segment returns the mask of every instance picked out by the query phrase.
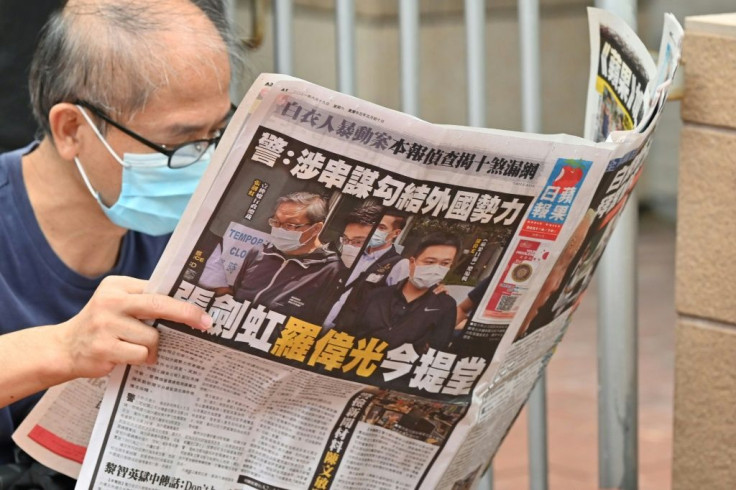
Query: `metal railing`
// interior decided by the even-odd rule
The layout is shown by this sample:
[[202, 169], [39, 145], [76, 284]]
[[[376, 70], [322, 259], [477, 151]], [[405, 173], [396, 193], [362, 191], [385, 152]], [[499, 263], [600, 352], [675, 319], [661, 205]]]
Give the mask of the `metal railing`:
[[[636, 197], [632, 196], [618, 223], [600, 263], [598, 284], [600, 295], [598, 323], [599, 392], [599, 487], [607, 489], [635, 490], [637, 486], [637, 346], [635, 252], [637, 210]], [[518, 0], [522, 94], [522, 127], [525, 132], [541, 132], [540, 46], [539, 41], [540, 11], [539, 0]], [[486, 0], [465, 0], [465, 13], [468, 92], [468, 125], [485, 127], [485, 44]], [[415, 115], [419, 115], [419, 39], [420, 17], [419, 0], [399, 0], [401, 79], [401, 111]], [[548, 487], [547, 427], [545, 376], [543, 373], [534, 388], [528, 402], [530, 489], [543, 490]], [[350, 94], [355, 94], [355, 0], [336, 0], [337, 75], [338, 90]], [[272, 0], [274, 16], [275, 68], [279, 73], [292, 74], [292, 48], [293, 0]], [[613, 11], [636, 29], [636, 0], [596, 0], [596, 6]], [[488, 470], [478, 487], [483, 490], [493, 489], [492, 469]]]

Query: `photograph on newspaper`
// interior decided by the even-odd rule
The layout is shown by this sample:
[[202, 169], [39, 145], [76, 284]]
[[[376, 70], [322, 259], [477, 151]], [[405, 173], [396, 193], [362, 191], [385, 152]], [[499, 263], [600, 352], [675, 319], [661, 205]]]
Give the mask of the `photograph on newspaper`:
[[[472, 188], [414, 179], [331, 152], [270, 129], [260, 127], [204, 232], [170, 294], [206, 308], [215, 320], [215, 328], [204, 338], [245, 352], [315, 372], [420, 394], [469, 395], [473, 380], [471, 372], [481, 373], [499, 339], [495, 334], [463, 341], [464, 323], [456, 330], [457, 303], [493, 273], [503, 252], [522, 221], [531, 202], [530, 196], [483, 192]], [[410, 368], [419, 357], [429, 353], [462, 367], [462, 383], [449, 372], [444, 382], [424, 388], [398, 370], [396, 363], [408, 362]], [[287, 112], [288, 101], [278, 111]], [[375, 362], [380, 357], [391, 363]]]

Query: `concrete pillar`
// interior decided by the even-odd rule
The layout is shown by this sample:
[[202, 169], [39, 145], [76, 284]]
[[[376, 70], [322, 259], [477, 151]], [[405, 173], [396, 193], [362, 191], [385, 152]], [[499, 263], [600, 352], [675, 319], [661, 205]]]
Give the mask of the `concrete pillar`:
[[676, 283], [677, 331], [674, 430], [673, 490], [705, 489], [714, 490], [736, 488], [736, 90], [736, 14], [715, 15], [686, 18], [684, 47], [685, 93], [682, 105], [683, 128], [681, 136], [678, 202]]

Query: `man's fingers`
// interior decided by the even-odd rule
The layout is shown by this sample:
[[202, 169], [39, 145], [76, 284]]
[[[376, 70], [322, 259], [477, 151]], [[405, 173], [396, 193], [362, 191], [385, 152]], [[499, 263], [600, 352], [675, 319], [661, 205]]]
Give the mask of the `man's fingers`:
[[139, 319], [164, 319], [186, 324], [194, 328], [201, 330], [208, 330], [212, 325], [212, 318], [208, 315], [198, 306], [160, 294], [138, 294], [129, 296], [129, 304], [125, 311]]
[[157, 362], [158, 350], [158, 342], [156, 342], [152, 347], [148, 349], [148, 356], [146, 360], [144, 361], [148, 364], [154, 364]]
[[149, 326], [133, 318], [127, 318], [119, 322], [116, 326], [116, 331], [110, 332], [119, 340], [133, 344], [145, 346], [148, 350], [155, 350], [158, 343], [159, 333], [157, 329]]
[[138, 365], [150, 362], [152, 352], [154, 361], [155, 361], [156, 350], [152, 350], [142, 345], [122, 341], [117, 344], [114, 354], [108, 360], [116, 364], [125, 364]]
[[152, 365], [157, 359], [159, 335], [158, 330], [147, 325], [136, 319], [130, 318], [128, 320], [119, 324], [122, 328], [117, 335], [121, 343], [125, 343], [135, 345], [142, 346], [147, 349], [147, 354], [145, 358], [138, 363], [145, 362]]

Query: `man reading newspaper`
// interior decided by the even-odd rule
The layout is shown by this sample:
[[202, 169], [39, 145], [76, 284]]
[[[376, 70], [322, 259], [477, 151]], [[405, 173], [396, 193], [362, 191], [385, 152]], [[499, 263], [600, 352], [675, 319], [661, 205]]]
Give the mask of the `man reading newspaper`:
[[[142, 294], [144, 286], [202, 173], [232, 110], [229, 95], [230, 65], [225, 35], [196, 4], [183, 0], [72, 0], [47, 24], [31, 70], [30, 85], [34, 114], [43, 131], [41, 140], [0, 156], [0, 201], [3, 211], [0, 221], [0, 307], [0, 360], [0, 466], [14, 461], [11, 433], [37, 398], [28, 396], [71, 378], [105, 376], [115, 365], [156, 362], [158, 332], [143, 321], [163, 317], [206, 330], [212, 321], [199, 307], [162, 295]], [[0, 481], [1, 488], [23, 469], [13, 465]]]
[[[144, 488], [162, 486], [182, 488], [333, 489], [353, 488], [466, 489], [482, 474], [566, 329], [597, 253], [640, 171], [667, 88], [662, 81], [660, 96], [650, 80], [669, 80], [674, 64], [661, 78], [638, 39], [609, 16], [593, 10], [590, 31], [597, 35], [604, 22], [618, 33], [619, 46], [633, 47], [646, 73], [637, 75], [629, 115], [633, 127], [603, 143], [565, 135], [537, 135], [436, 125], [290, 77], [263, 74], [248, 91], [193, 198], [145, 288], [203, 307], [214, 319], [207, 334], [165, 318], [159, 320], [158, 362], [154, 365], [121, 366], [112, 372], [103, 400], [98, 390], [81, 402], [75, 397], [89, 381], [80, 380], [51, 390], [13, 436], [32, 452], [40, 445], [32, 436], [40, 428], [80, 450], [71, 455], [52, 450], [35, 457], [79, 479], [79, 488]], [[338, 318], [331, 329], [320, 317], [334, 305], [362, 254], [380, 225], [373, 216], [360, 231], [348, 214], [374, 201], [384, 208], [382, 215], [406, 215], [392, 240], [401, 256], [389, 275], [407, 265], [406, 276], [393, 285], [373, 288], [353, 325]], [[282, 281], [276, 270], [268, 273], [279, 287], [271, 291], [252, 263], [227, 259], [229, 293], [219, 293], [215, 284], [202, 279], [212, 249], [239, 258], [277, 248], [283, 264], [341, 238], [359, 248], [332, 262], [339, 272], [324, 293], [321, 315], [310, 315], [304, 280]], [[553, 317], [538, 313], [524, 336], [521, 327], [536, 298], [553, 303]], [[323, 197], [327, 212], [309, 214], [295, 192], [312, 201]], [[681, 35], [671, 21], [671, 60], [677, 60]], [[600, 220], [586, 233], [582, 223], [592, 208]], [[553, 279], [556, 266], [575, 276], [572, 282]], [[249, 237], [250, 247], [225, 243], [235, 235]], [[96, 417], [95, 429], [70, 428], [70, 418], [83, 425]], [[458, 315], [456, 304], [469, 296], [474, 306]], [[429, 244], [423, 240], [439, 232], [452, 240]], [[591, 85], [597, 105], [601, 99], [597, 73]], [[598, 67], [598, 37], [593, 36], [593, 67]], [[102, 109], [88, 101], [80, 105], [98, 116]], [[260, 288], [254, 295], [237, 290], [253, 286]], [[610, 86], [626, 86], [619, 75]], [[99, 175], [94, 174], [89, 187], [99, 185]], [[236, 267], [243, 277], [231, 284]], [[436, 295], [440, 283], [449, 293]], [[485, 293], [472, 292], [485, 283]]]

